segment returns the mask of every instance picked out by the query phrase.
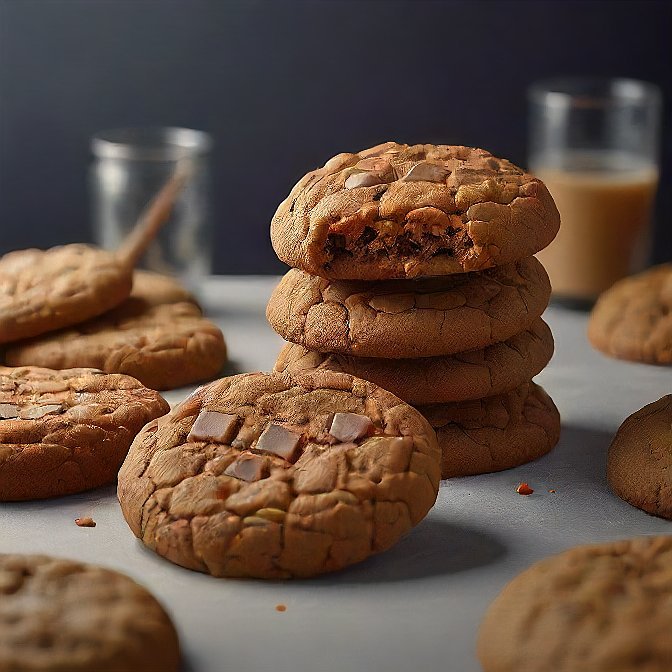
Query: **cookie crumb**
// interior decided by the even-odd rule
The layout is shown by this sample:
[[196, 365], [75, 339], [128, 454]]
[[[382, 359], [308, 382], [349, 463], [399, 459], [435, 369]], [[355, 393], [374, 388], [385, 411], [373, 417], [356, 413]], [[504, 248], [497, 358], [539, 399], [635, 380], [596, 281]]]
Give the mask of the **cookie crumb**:
[[534, 491], [527, 483], [523, 482], [524, 483], [521, 483], [517, 486], [516, 491], [518, 494], [526, 496], [531, 495]]
[[556, 490], [554, 489], [549, 489], [548, 492], [552, 494], [555, 494], [556, 492]]
[[80, 527], [96, 527], [96, 522], [90, 517], [79, 518], [75, 519], [75, 524]]
[[277, 612], [285, 612], [287, 609], [286, 605], [282, 604], [278, 604], [275, 608]]

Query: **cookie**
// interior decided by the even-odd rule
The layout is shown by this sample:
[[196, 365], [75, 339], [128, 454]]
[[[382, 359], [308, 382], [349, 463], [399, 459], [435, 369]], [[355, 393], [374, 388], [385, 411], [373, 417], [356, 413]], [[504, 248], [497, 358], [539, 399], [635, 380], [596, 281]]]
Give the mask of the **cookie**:
[[426, 405], [417, 407], [435, 429], [442, 454], [442, 478], [479, 474], [505, 470], [534, 460], [549, 452], [558, 442], [560, 434], [560, 415], [552, 400], [541, 387], [530, 381], [507, 393], [482, 399], [455, 403]]
[[0, 555], [0, 669], [15, 672], [168, 672], [177, 672], [180, 664], [180, 651], [177, 633], [169, 617], [154, 597], [145, 589], [123, 574], [96, 566], [65, 559], [34, 555]]
[[344, 372], [375, 383], [412, 405], [452, 402], [497, 395], [515, 388], [538, 374], [551, 359], [554, 348], [552, 333], [544, 321], [539, 317], [528, 329], [501, 343], [494, 344], [484, 349], [438, 357], [393, 360], [314, 352], [295, 344], [287, 344], [280, 353], [274, 367], [277, 372], [298, 372], [316, 368]]
[[30, 249], [11, 252], [0, 257], [0, 344], [35, 336], [75, 324], [106, 312], [123, 302], [130, 295], [132, 283], [132, 267], [109, 252], [86, 245], [72, 244], [44, 250]]
[[309, 173], [299, 181], [279, 207], [271, 222], [271, 239], [278, 257], [291, 266], [325, 278], [375, 280], [451, 274], [479, 270], [525, 258], [546, 247], [557, 234], [560, 218], [552, 198], [542, 182], [506, 160], [499, 159], [482, 149], [443, 145], [406, 145], [389, 142], [355, 154], [339, 154], [326, 163], [324, 167]]
[[137, 273], [132, 296], [120, 306], [102, 316], [70, 328], [14, 344], [5, 351], [5, 363], [14, 366], [37, 366], [58, 369], [85, 367], [97, 368], [109, 373], [123, 373], [134, 377], [152, 389], [171, 389], [217, 376], [226, 360], [227, 350], [221, 330], [203, 316], [190, 294], [170, 279], [154, 274]]
[[121, 375], [108, 375], [92, 369], [74, 369], [58, 371], [33, 367], [12, 368], [0, 367], [0, 501], [39, 499], [69, 494], [112, 483], [134, 437], [147, 422], [168, 412], [169, 406], [157, 392], [145, 388], [135, 379]]
[[435, 433], [420, 413], [377, 386], [344, 374], [320, 371], [295, 376], [257, 373], [229, 377], [200, 388], [168, 415], [148, 425], [136, 438], [119, 473], [118, 493], [122, 511], [134, 534], [156, 552], [179, 565], [218, 576], [272, 578], [306, 577], [347, 567], [389, 547], [424, 517], [436, 500], [440, 479], [439, 454]]
[[490, 606], [480, 628], [477, 651], [484, 672], [517, 672], [527, 669], [563, 672], [669, 672], [672, 658], [672, 536], [650, 536], [602, 544], [577, 547], [537, 563], [512, 580]]
[[463, 274], [413, 281], [364, 282], [330, 281], [295, 270], [288, 272], [276, 287], [267, 306], [267, 318], [274, 329], [286, 340], [303, 345], [310, 350], [356, 355], [361, 357], [400, 358], [430, 357], [484, 348], [494, 343], [506, 340], [527, 327], [544, 312], [549, 300], [551, 288], [546, 272], [536, 258], [530, 257], [519, 262], [480, 273]]
[[616, 358], [654, 364], [672, 364], [672, 264], [663, 264], [618, 282], [600, 296], [591, 314], [587, 336], [594, 347], [604, 353]]
[[619, 428], [609, 448], [607, 460], [607, 478], [611, 488], [617, 495], [632, 505], [652, 514], [672, 520], [672, 435], [672, 395], [666, 395], [657, 401], [646, 406], [627, 418]]

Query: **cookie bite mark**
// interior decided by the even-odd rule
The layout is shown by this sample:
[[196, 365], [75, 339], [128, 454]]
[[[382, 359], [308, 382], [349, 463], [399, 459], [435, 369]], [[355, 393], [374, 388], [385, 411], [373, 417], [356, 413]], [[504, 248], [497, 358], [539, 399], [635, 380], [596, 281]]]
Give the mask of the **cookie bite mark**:
[[272, 221], [271, 236], [276, 253], [285, 262], [313, 274], [336, 279], [368, 279], [414, 278], [423, 275], [442, 275], [483, 269], [529, 256], [546, 246], [558, 232], [559, 217], [551, 196], [541, 182], [509, 162], [494, 157], [484, 150], [446, 145], [405, 145], [390, 143], [373, 157], [366, 152], [340, 155], [320, 169], [319, 187], [312, 184], [308, 193], [303, 180], [298, 183], [287, 200], [280, 205]]

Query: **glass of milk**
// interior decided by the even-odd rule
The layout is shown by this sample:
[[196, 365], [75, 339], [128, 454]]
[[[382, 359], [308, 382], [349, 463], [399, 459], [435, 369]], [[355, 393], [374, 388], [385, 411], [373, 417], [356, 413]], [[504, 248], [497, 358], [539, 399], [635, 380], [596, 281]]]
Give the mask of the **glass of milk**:
[[651, 213], [658, 181], [661, 104], [661, 92], [654, 84], [630, 79], [604, 79], [567, 78], [538, 82], [529, 89], [529, 147], [528, 160], [530, 171], [544, 181], [553, 196], [561, 216], [561, 228], [555, 241], [538, 255], [550, 275], [555, 299], [579, 307], [589, 307], [600, 294], [619, 279], [642, 268], [646, 258]]

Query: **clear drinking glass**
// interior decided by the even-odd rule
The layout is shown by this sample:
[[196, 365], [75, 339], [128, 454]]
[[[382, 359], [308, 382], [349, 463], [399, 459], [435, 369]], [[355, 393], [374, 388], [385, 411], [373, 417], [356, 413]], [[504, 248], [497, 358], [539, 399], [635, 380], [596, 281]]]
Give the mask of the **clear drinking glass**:
[[210, 136], [203, 132], [184, 128], [163, 127], [110, 129], [92, 137], [91, 146], [94, 158], [90, 173], [90, 185], [95, 242], [107, 249], [117, 249], [133, 227], [143, 211], [174, 173], [178, 161], [189, 160], [189, 177], [176, 199], [169, 218], [147, 250], [139, 265], [149, 270], [176, 276], [193, 291], [198, 292], [204, 277], [211, 272], [212, 250], [212, 231], [210, 213], [208, 155], [212, 144]]
[[641, 269], [646, 257], [651, 212], [657, 186], [661, 97], [659, 89], [654, 84], [628, 79], [601, 79], [567, 78], [536, 83], [529, 90], [530, 121], [528, 162], [531, 172], [544, 181], [553, 196], [561, 216], [561, 226], [557, 239], [537, 256], [549, 272], [555, 298], [587, 306], [618, 279]]

